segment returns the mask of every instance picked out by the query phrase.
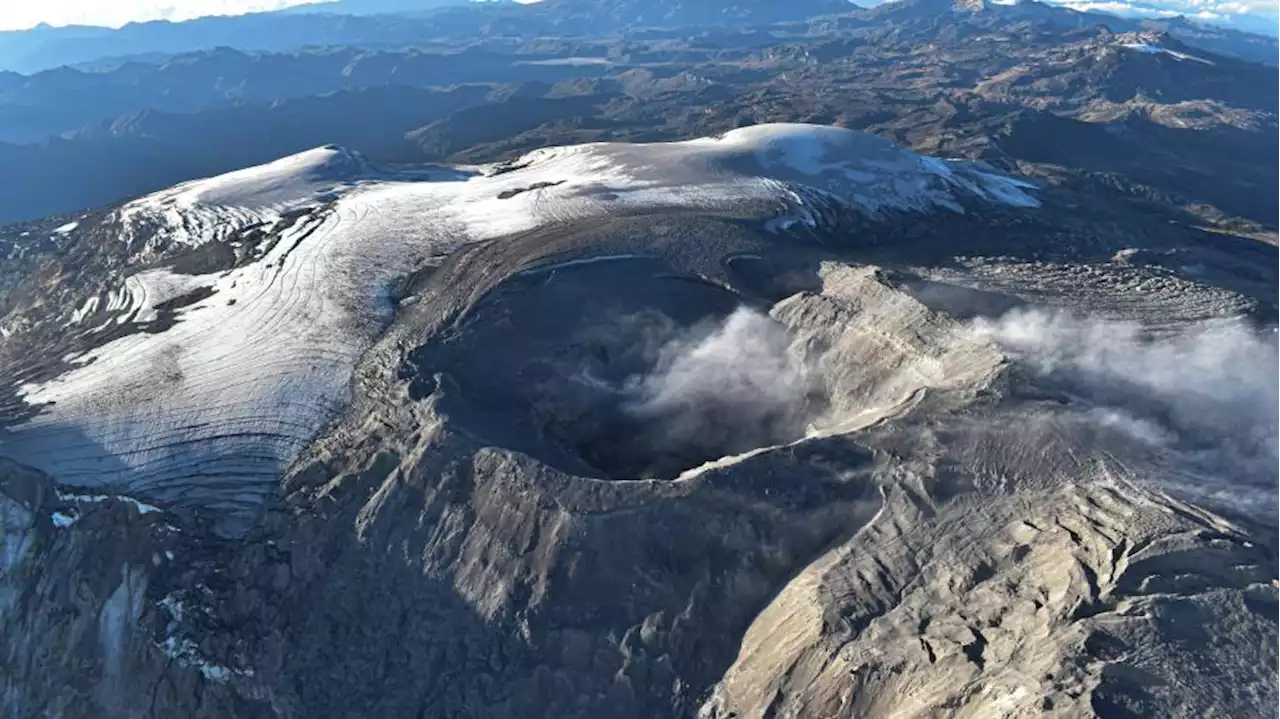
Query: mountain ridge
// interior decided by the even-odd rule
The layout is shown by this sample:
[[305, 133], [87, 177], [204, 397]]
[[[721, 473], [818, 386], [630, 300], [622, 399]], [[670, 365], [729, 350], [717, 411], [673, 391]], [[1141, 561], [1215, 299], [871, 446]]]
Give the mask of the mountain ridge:
[[[526, 5], [510, 3], [448, 3], [410, 15], [345, 15], [313, 12], [256, 14], [237, 17], [213, 17], [178, 23], [159, 22], [130, 24], [119, 30], [74, 27], [0, 33], [0, 70], [16, 70], [28, 73], [61, 65], [89, 63], [104, 57], [176, 53], [226, 44], [254, 51], [279, 51], [311, 46], [349, 45], [373, 49], [392, 49], [419, 44], [423, 39], [455, 35], [537, 37], [574, 35], [585, 36], [631, 31], [645, 25], [688, 26], [761, 25], [828, 14], [874, 15], [901, 4], [901, 0], [862, 10], [842, 0], [810, 0], [782, 5], [755, 0], [745, 5], [739, 0], [717, 0], [719, 5], [668, 3], [669, 7], [623, 0], [555, 0]], [[1135, 20], [1093, 12], [1085, 13], [1026, 0], [1015, 5], [987, 5], [985, 12], [1033, 11], [1065, 25], [1105, 24], [1121, 30], [1139, 30], [1151, 27], [1168, 29], [1205, 47], [1226, 54], [1238, 53], [1251, 60], [1275, 64], [1279, 40], [1232, 29], [1201, 25], [1180, 17], [1157, 20]]]
[[[549, 4], [487, 3], [445, 4], [421, 14], [351, 15], [320, 13], [259, 13], [242, 16], [205, 18], [178, 23], [163, 21], [129, 24], [120, 29], [74, 28], [62, 34], [59, 28], [44, 28], [31, 39], [18, 32], [0, 35], [0, 69], [32, 70], [91, 61], [101, 57], [154, 52], [172, 53], [220, 45], [235, 45], [247, 50], [273, 50], [312, 46], [346, 45], [379, 48], [410, 46], [426, 38], [467, 34], [514, 34], [532, 38], [542, 35], [589, 35], [643, 23], [652, 11], [651, 4], [613, 0], [593, 6], [591, 0], [571, 0]], [[700, 4], [684, 11], [688, 19], [664, 10], [658, 19], [678, 25], [727, 22], [767, 24], [782, 19], [802, 19], [818, 9], [846, 8], [844, 0], [809, 0], [784, 6], [758, 0], [744, 8], [735, 0], [716, 0], [721, 4], [716, 11]], [[612, 17], [612, 26], [600, 26], [601, 17]], [[67, 35], [67, 43], [59, 44], [61, 34]], [[676, 2], [671, 8], [684, 8]]]
[[[328, 50], [305, 56], [261, 56], [230, 49], [178, 58], [146, 75], [165, 78], [156, 88], [178, 88], [187, 95], [173, 110], [148, 109], [146, 95], [127, 100], [139, 109], [92, 121], [70, 114], [65, 138], [34, 145], [0, 144], [0, 156], [28, 180], [0, 201], [0, 220], [18, 220], [90, 207], [194, 177], [226, 171], [329, 142], [349, 145], [383, 162], [497, 161], [542, 145], [615, 139], [672, 140], [719, 132], [747, 123], [800, 120], [864, 128], [924, 151], [966, 155], [1000, 163], [1015, 161], [1074, 163], [1037, 147], [1047, 142], [1024, 134], [1041, 112], [1059, 115], [1061, 128], [1112, 148], [1110, 154], [1085, 152], [1091, 172], [1137, 173], [1157, 191], [1270, 226], [1265, 188], [1275, 184], [1247, 159], [1273, 151], [1277, 106], [1275, 69], [1231, 60], [1150, 33], [1125, 35], [1098, 28], [1028, 30], [1018, 14], [965, 12], [957, 22], [873, 23], [858, 14], [837, 17], [857, 29], [824, 26], [798, 34], [786, 24], [775, 26], [773, 44], [754, 33], [721, 32], [682, 40], [586, 39], [504, 47], [481, 44], [448, 52]], [[82, 85], [95, 75], [59, 70], [52, 79], [68, 78], [75, 83], [51, 95], [126, 98], [114, 84]], [[1195, 128], [1193, 143], [1173, 143], [1157, 163], [1139, 138], [1170, 135]], [[1217, 163], [1218, 172], [1151, 172], [1143, 167], [1194, 167]], [[839, 90], [856, 84], [856, 104], [837, 100]], [[997, 119], [1001, 114], [1026, 118], [1006, 131]], [[815, 95], [787, 78], [828, 90]], [[111, 168], [113, 183], [97, 182], [103, 168]], [[41, 93], [21, 90], [13, 98], [37, 98]], [[290, 86], [298, 72], [308, 72], [308, 81]], [[899, 55], [893, 64], [879, 55], [886, 50]]]

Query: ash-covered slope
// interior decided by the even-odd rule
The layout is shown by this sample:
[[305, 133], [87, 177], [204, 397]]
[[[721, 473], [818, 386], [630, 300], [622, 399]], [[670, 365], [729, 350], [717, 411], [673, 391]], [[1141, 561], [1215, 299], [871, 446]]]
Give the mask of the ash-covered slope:
[[1186, 249], [1201, 266], [1168, 266], [1166, 225], [1071, 192], [1000, 175], [980, 165], [921, 157], [867, 135], [831, 128], [772, 124], [682, 143], [548, 148], [496, 167], [387, 169], [331, 148], [159, 193], [43, 237], [60, 250], [6, 286], [0, 358], [12, 372], [0, 463], [5, 710], [75, 717], [621, 716], [682, 717], [1261, 715], [1276, 705], [1275, 397], [1274, 273], [1245, 276], [1251, 249]]

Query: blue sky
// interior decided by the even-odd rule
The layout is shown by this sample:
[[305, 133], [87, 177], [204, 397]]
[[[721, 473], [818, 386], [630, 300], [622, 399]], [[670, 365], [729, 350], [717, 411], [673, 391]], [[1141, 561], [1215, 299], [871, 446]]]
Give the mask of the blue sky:
[[[318, 0], [4, 0], [0, 9], [0, 29], [23, 29], [44, 22], [54, 25], [79, 24], [117, 26], [133, 21], [165, 19], [177, 21], [208, 15], [233, 14], [276, 9]], [[1083, 10], [1090, 9], [1118, 14], [1154, 17], [1182, 14], [1207, 22], [1237, 26], [1256, 30], [1269, 28], [1271, 34], [1276, 34], [1277, 16], [1280, 0], [1056, 0], [1062, 4]]]

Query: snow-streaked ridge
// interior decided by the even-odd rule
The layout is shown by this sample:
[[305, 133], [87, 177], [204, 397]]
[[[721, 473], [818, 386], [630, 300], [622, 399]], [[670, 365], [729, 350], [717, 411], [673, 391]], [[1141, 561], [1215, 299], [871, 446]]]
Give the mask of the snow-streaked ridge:
[[1210, 65], [1214, 64], [1212, 61], [1181, 52], [1169, 49], [1159, 45], [1140, 42], [1131, 42], [1127, 43], [1121, 43], [1120, 47], [1146, 54], [1164, 54], [1179, 60], [1190, 60]]
[[364, 180], [374, 177], [374, 169], [357, 153], [337, 146], [326, 146], [305, 151], [264, 164], [212, 177], [185, 182], [127, 203], [117, 210], [113, 218], [122, 228], [122, 241], [133, 243], [141, 242], [157, 248], [179, 245], [197, 246], [207, 242], [225, 240], [248, 226], [273, 222], [287, 211], [322, 202]]
[[557, 222], [656, 207], [757, 213], [776, 230], [798, 223], [815, 228], [835, 202], [873, 217], [892, 212], [960, 211], [974, 201], [1035, 208], [1032, 185], [973, 163], [922, 157], [874, 136], [837, 128], [802, 125], [762, 125], [686, 142], [630, 145], [602, 143], [540, 150], [502, 166], [395, 173], [376, 170], [352, 153], [329, 147], [305, 152], [265, 165], [177, 186], [130, 203], [118, 210], [127, 242], [199, 244], [224, 240], [236, 228], [277, 218], [292, 209], [324, 206], [280, 231], [279, 239], [254, 262], [194, 277], [156, 268], [132, 275], [122, 287], [67, 313], [68, 332], [84, 332], [88, 322], [154, 320], [156, 305], [199, 289], [203, 298], [174, 310], [175, 323], [163, 332], [129, 334], [90, 351], [57, 379], [20, 388], [27, 402], [44, 407], [35, 418], [12, 428], [0, 452], [46, 470], [65, 483], [171, 503], [212, 507], [240, 515], [258, 505], [284, 467], [345, 404], [350, 373], [393, 315], [387, 289], [392, 281], [460, 245]]

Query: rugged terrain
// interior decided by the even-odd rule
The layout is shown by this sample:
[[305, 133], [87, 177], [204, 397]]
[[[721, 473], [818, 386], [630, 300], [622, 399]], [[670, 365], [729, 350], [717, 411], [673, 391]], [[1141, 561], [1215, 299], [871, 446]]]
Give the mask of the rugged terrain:
[[[351, 93], [429, 93], [456, 106], [377, 141], [417, 148], [383, 155], [331, 143], [332, 110], [316, 110], [283, 156], [234, 155], [238, 170], [156, 188], [139, 179], [135, 199], [0, 227], [0, 706], [13, 717], [1131, 717], [1274, 716], [1277, 703], [1277, 434], [1275, 70], [1187, 46], [1171, 36], [1043, 25], [1035, 5], [965, 9], [911, 2], [718, 39], [604, 38], [618, 65], [577, 77], [490, 86], [386, 88]], [[159, 143], [167, 123], [197, 122], [194, 115], [147, 114], [112, 131]]]
[[[23, 177], [0, 194], [0, 222], [25, 220], [115, 203], [183, 181], [255, 165], [333, 142], [383, 162], [500, 161], [546, 145], [605, 140], [647, 141], [688, 139], [759, 122], [812, 121], [870, 131], [927, 153], [980, 158], [1010, 169], [1020, 160], [1123, 175], [1165, 192], [1219, 206], [1223, 197], [1266, 197], [1248, 216], [1270, 222], [1274, 177], [1253, 177], [1255, 156], [1277, 153], [1275, 41], [1246, 35], [1221, 38], [1183, 22], [1146, 30], [1130, 21], [1031, 2], [1009, 5], [914, 0], [836, 14], [825, 3], [782, 3], [790, 14], [746, 13], [742, 22], [706, 27], [706, 19], [672, 12], [653, 19], [635, 3], [617, 3], [616, 18], [576, 2], [490, 8], [461, 29], [441, 24], [413, 45], [314, 47], [264, 53], [251, 44], [76, 70], [66, 66], [28, 75], [0, 74], [0, 164]], [[1272, 43], [1253, 53], [1241, 53], [1252, 41]], [[1085, 157], [1060, 157], [1067, 148], [1084, 150]], [[1220, 208], [1238, 216], [1244, 208]]]

